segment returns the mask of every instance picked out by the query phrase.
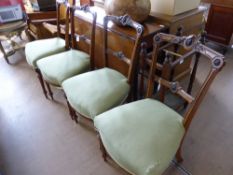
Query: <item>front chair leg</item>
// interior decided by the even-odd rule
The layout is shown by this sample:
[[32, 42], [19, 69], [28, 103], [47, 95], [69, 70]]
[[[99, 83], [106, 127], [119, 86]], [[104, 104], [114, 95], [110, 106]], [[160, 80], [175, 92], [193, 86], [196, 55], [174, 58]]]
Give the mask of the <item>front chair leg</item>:
[[74, 112], [74, 119], [77, 124], [79, 123], [78, 118], [78, 114], [77, 116], [75, 110], [73, 110]]
[[181, 152], [181, 145], [176, 153], [176, 159], [178, 163], [182, 162], [183, 160], [183, 158]]
[[100, 135], [98, 134], [97, 136], [99, 141], [100, 147], [101, 153], [102, 151], [102, 156], [105, 162], [107, 161], [107, 153], [102, 141]]
[[73, 110], [66, 97], [67, 96], [65, 96], [67, 104], [69, 111], [70, 116], [73, 121], [74, 119], [74, 115]]
[[47, 93], [44, 83], [42, 75], [39, 69], [37, 68], [36, 67], [35, 72], [36, 72], [40, 83], [44, 94], [46, 98], [47, 100], [48, 98]]
[[52, 100], [54, 100], [53, 95], [53, 93], [50, 86], [48, 82], [45, 82], [46, 85], [49, 92], [49, 94]]
[[65, 96], [66, 100], [69, 111], [70, 115], [72, 120], [75, 120], [76, 123], [78, 123], [78, 116], [77, 116], [75, 111], [70, 104], [67, 99], [66, 94]]

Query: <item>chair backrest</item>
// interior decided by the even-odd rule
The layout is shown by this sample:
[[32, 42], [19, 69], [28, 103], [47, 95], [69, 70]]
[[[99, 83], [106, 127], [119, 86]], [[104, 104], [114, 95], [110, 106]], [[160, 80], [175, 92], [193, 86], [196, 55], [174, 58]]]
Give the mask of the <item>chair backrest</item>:
[[[70, 46], [69, 37], [69, 33], [70, 27], [69, 29], [70, 21], [70, 7], [74, 5], [75, 4], [75, 0], [56, 0], [57, 10], [57, 36], [60, 37], [61, 37], [61, 31], [62, 29], [65, 30], [65, 34], [66, 46], [67, 50]], [[64, 25], [65, 23], [65, 27]]]
[[[129, 85], [130, 84], [131, 84], [133, 79], [133, 75], [135, 72], [135, 68], [138, 57], [138, 54], [140, 49], [140, 45], [142, 34], [143, 36], [144, 27], [140, 24], [134, 21], [127, 15], [123, 16], [119, 16], [121, 17], [113, 16], [105, 16], [104, 21], [104, 48], [103, 46], [104, 52], [104, 63], [105, 67], [109, 67], [109, 59], [110, 55], [113, 57], [118, 59], [126, 63], [128, 66], [129, 67], [127, 75]], [[123, 27], [133, 28], [136, 32], [135, 31], [134, 46], [131, 55], [131, 57], [126, 57], [124, 53], [122, 51], [118, 51], [112, 50], [109, 46], [109, 40], [108, 36], [110, 32], [109, 25], [108, 26], [110, 20], [111, 21]]]
[[[89, 45], [89, 52], [90, 58], [91, 70], [93, 70], [95, 66], [94, 65], [95, 41], [96, 21], [97, 16], [96, 12], [91, 11], [90, 7], [87, 5], [83, 5], [85, 6], [73, 6], [71, 9], [71, 28], [72, 48], [74, 49], [78, 49], [78, 44], [76, 43], [81, 41]], [[92, 25], [90, 32], [89, 32], [82, 30], [77, 30], [80, 29], [79, 25], [83, 25], [82, 24], [83, 21], [87, 21], [91, 23]], [[85, 17], [86, 15], [86, 19]]]
[[[155, 81], [159, 84], [160, 89], [159, 91], [163, 88], [169, 89], [171, 92], [176, 94], [186, 101], [189, 105], [189, 106], [184, 114], [184, 126], [187, 131], [195, 114], [200, 104], [207, 92], [211, 84], [216, 76], [220, 71], [223, 67], [225, 65], [224, 56], [209, 48], [199, 42], [199, 39], [193, 35], [185, 37], [180, 37], [172, 35], [159, 33], [161, 34], [155, 35], [154, 40], [154, 47], [152, 55], [153, 59], [151, 65], [148, 81], [147, 98], [151, 97], [153, 93], [154, 89], [154, 85]], [[193, 69], [197, 69], [197, 61], [200, 57], [202, 59], [207, 58], [211, 64], [210, 66], [210, 70], [203, 83], [194, 97], [184, 90], [181, 86], [179, 82], [170, 81], [163, 76], [169, 73], [172, 68], [183, 62], [187, 59], [194, 59], [195, 63]], [[176, 55], [179, 57], [174, 61], [169, 60], [175, 53], [166, 50], [166, 58], [163, 64], [159, 64], [157, 60], [158, 60], [158, 55], [165, 47], [160, 44], [164, 42], [177, 44], [189, 50], [185, 55]], [[158, 67], [162, 69], [162, 75], [160, 76], [156, 75], [155, 72]], [[196, 70], [191, 72], [191, 77], [196, 75]]]

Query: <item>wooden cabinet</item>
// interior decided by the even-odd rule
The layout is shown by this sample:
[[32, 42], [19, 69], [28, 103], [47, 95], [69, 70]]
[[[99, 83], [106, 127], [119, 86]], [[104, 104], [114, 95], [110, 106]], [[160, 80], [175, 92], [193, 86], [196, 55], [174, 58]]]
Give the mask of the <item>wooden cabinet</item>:
[[[135, 37], [134, 30], [128, 28], [120, 27], [112, 23], [110, 23], [111, 27], [110, 28], [109, 40], [110, 48], [116, 52], [121, 52], [127, 57], [130, 59], [134, 44], [136, 38]], [[98, 69], [104, 66], [104, 62], [103, 57], [104, 59], [103, 44], [103, 27], [104, 17], [106, 16], [105, 12], [102, 8], [98, 7], [92, 7], [92, 10], [97, 12], [97, 22], [96, 33], [95, 56], [95, 65]], [[148, 48], [153, 46], [152, 45], [153, 41], [153, 37], [156, 33], [161, 32], [167, 32], [167, 27], [156, 22], [156, 20], [152, 17], [151, 17], [143, 24], [144, 28], [144, 32], [143, 37], [141, 42], [145, 42], [148, 44]], [[128, 66], [125, 62], [120, 60], [121, 59], [114, 58], [110, 58], [109, 66], [117, 70], [122, 73], [122, 74], [127, 75]], [[75, 26], [80, 26], [75, 29], [77, 34], [78, 33], [85, 33], [80, 31], [86, 31], [87, 34], [90, 33], [90, 28], [91, 26], [87, 19], [83, 19], [81, 24]], [[80, 50], [88, 51], [88, 46], [81, 42], [78, 44]], [[76, 21], [80, 23], [81, 21], [79, 18], [75, 18]]]
[[214, 41], [221, 44], [225, 45], [229, 45], [232, 36], [233, 30], [233, 1], [231, 0], [220, 0], [222, 1], [216, 0], [203, 0], [203, 2], [211, 3], [211, 5], [208, 17], [206, 26], [207, 36], [209, 40]]
[[43, 39], [53, 37], [53, 36], [49, 31], [44, 28], [43, 23], [44, 22], [48, 22], [56, 24], [56, 19], [57, 21], [56, 15], [56, 11], [40, 12], [36, 12], [30, 11], [32, 12], [27, 12], [28, 20], [27, 19], [28, 27], [28, 32], [31, 38], [31, 40], [38, 39]]
[[[150, 16], [148, 18], [143, 24], [144, 28], [144, 32], [143, 37], [141, 42], [146, 42], [148, 51], [152, 48], [153, 41], [153, 37], [156, 33], [161, 32], [169, 33], [175, 34], [180, 26], [184, 26], [184, 34], [199, 34], [203, 26], [202, 25], [202, 20], [203, 10], [197, 9], [193, 11], [182, 15], [167, 19], [159, 19], [158, 17]], [[111, 50], [115, 52], [119, 52], [123, 53], [126, 57], [130, 58], [130, 55], [132, 52], [135, 39], [134, 36], [129, 28], [120, 27], [112, 23], [110, 23], [111, 26], [109, 30], [109, 42]], [[97, 12], [97, 24], [96, 33], [95, 56], [95, 65], [97, 68], [101, 68], [104, 66], [104, 62], [103, 36], [103, 19], [106, 15], [104, 9], [97, 7], [92, 7], [92, 10]], [[176, 80], [190, 73], [190, 68], [191, 58], [175, 68], [173, 76]], [[120, 72], [127, 76], [128, 66], [125, 62], [113, 57], [111, 57], [108, 64], [110, 67]], [[83, 33], [85, 30], [87, 34], [90, 33], [91, 26], [87, 18], [82, 19], [78, 18], [75, 18], [75, 21], [80, 23], [75, 30], [76, 33]], [[84, 51], [88, 51], [89, 47], [85, 44], [79, 41], [78, 48]], [[136, 78], [134, 85], [135, 90], [138, 83]], [[184, 50], [179, 50], [180, 53], [184, 53]], [[142, 87], [140, 92], [143, 92]], [[137, 92], [136, 90], [133, 92]], [[136, 94], [133, 95], [136, 96]]]
[[[204, 11], [207, 9], [203, 7], [199, 7], [199, 8], [180, 14], [175, 16], [171, 16], [158, 13], [151, 13], [151, 15], [155, 17], [156, 22], [160, 23], [166, 26], [168, 26], [170, 35], [171, 34], [176, 34], [178, 28], [182, 27], [183, 29], [182, 35], [187, 35], [194, 34], [198, 35], [204, 28], [203, 17]], [[190, 72], [190, 67], [191, 59], [187, 59], [184, 63], [181, 64], [176, 67], [174, 75], [174, 79], [179, 79]], [[184, 49], [180, 49], [178, 53], [183, 54], [186, 52]]]

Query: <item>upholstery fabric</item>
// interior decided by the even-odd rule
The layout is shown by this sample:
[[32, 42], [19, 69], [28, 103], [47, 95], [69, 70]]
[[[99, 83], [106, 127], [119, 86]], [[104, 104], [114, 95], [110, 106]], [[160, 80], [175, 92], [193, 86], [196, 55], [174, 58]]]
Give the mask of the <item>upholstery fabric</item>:
[[55, 38], [38, 40], [27, 43], [25, 47], [25, 53], [28, 64], [35, 68], [37, 67], [36, 62], [37, 61], [42, 58], [55, 54], [65, 51], [65, 40], [58, 37]]
[[82, 74], [68, 79], [61, 84], [66, 94], [68, 100], [72, 107], [78, 112], [84, 116], [88, 118], [93, 119], [97, 115], [106, 111], [116, 106], [121, 104], [127, 96], [129, 91], [129, 86], [127, 82], [127, 78], [120, 73], [114, 70], [108, 68], [105, 68]]
[[136, 175], [161, 175], [168, 166], [175, 154], [184, 135], [183, 118], [177, 113], [162, 103], [152, 99], [145, 99], [118, 107], [104, 113], [95, 117], [94, 122], [95, 126], [99, 132], [104, 145], [107, 151], [114, 160], [123, 168], [129, 172]]
[[90, 62], [90, 56], [84, 52], [76, 50], [71, 50], [57, 54], [41, 59], [37, 61], [37, 65], [40, 70], [42, 74], [44, 79], [48, 82], [56, 86], [61, 86], [62, 82], [67, 79], [73, 76], [80, 74], [89, 70]]

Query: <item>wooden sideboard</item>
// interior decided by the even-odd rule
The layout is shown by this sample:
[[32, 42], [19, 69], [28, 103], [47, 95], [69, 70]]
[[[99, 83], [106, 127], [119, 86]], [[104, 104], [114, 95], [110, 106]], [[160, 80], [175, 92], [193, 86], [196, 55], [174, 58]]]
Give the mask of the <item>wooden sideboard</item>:
[[[175, 16], [170, 16], [157, 13], [151, 13], [149, 19], [150, 20], [151, 20], [155, 23], [166, 26], [168, 28], [167, 32], [172, 34], [176, 34], [178, 28], [182, 27], [183, 29], [182, 35], [187, 35], [194, 34], [199, 35], [204, 28], [203, 17], [203, 15], [206, 9], [207, 8], [201, 7], [198, 8]], [[191, 58], [190, 61], [188, 60], [184, 63], [178, 66], [174, 73], [175, 79], [178, 79], [190, 72], [190, 68], [189, 70]], [[82, 0], [79, 2], [91, 3], [98, 6], [102, 6], [103, 8], [103, 0]], [[179, 52], [182, 54], [185, 52], [182, 48]], [[97, 12], [98, 17], [102, 13], [98, 12]]]
[[[109, 23], [111, 26], [109, 32], [111, 32], [109, 35], [109, 44], [111, 49], [117, 52], [122, 52], [125, 56], [130, 58], [134, 43], [136, 38], [135, 37], [134, 30], [128, 28], [120, 27], [113, 23]], [[92, 7], [92, 10], [97, 12], [97, 21], [96, 34], [95, 57], [95, 65], [98, 69], [104, 67], [104, 63], [103, 40], [103, 26], [104, 18], [106, 14], [103, 8], [97, 7]], [[146, 42], [148, 47], [148, 48], [152, 47], [153, 41], [153, 37], [156, 33], [161, 32], [168, 32], [166, 27], [156, 22], [153, 17], [149, 17], [143, 24], [144, 28], [144, 33], [141, 42]], [[127, 74], [128, 66], [127, 64], [119, 59], [114, 58], [110, 58], [109, 66], [117, 70], [125, 75]], [[75, 30], [76, 33], [85, 33], [80, 31], [86, 31], [87, 36], [91, 29], [91, 26], [87, 17], [83, 17], [81, 20], [79, 16], [79, 18], [75, 18], [76, 22], [80, 22], [78, 26]], [[80, 41], [78, 46], [80, 50], [88, 51], [88, 46]]]
[[206, 3], [210, 3], [211, 5], [208, 17], [206, 26], [207, 36], [209, 40], [214, 41], [221, 44], [226, 45], [226, 46], [230, 44], [231, 39], [233, 31], [233, 1], [231, 0], [201, 0]]

